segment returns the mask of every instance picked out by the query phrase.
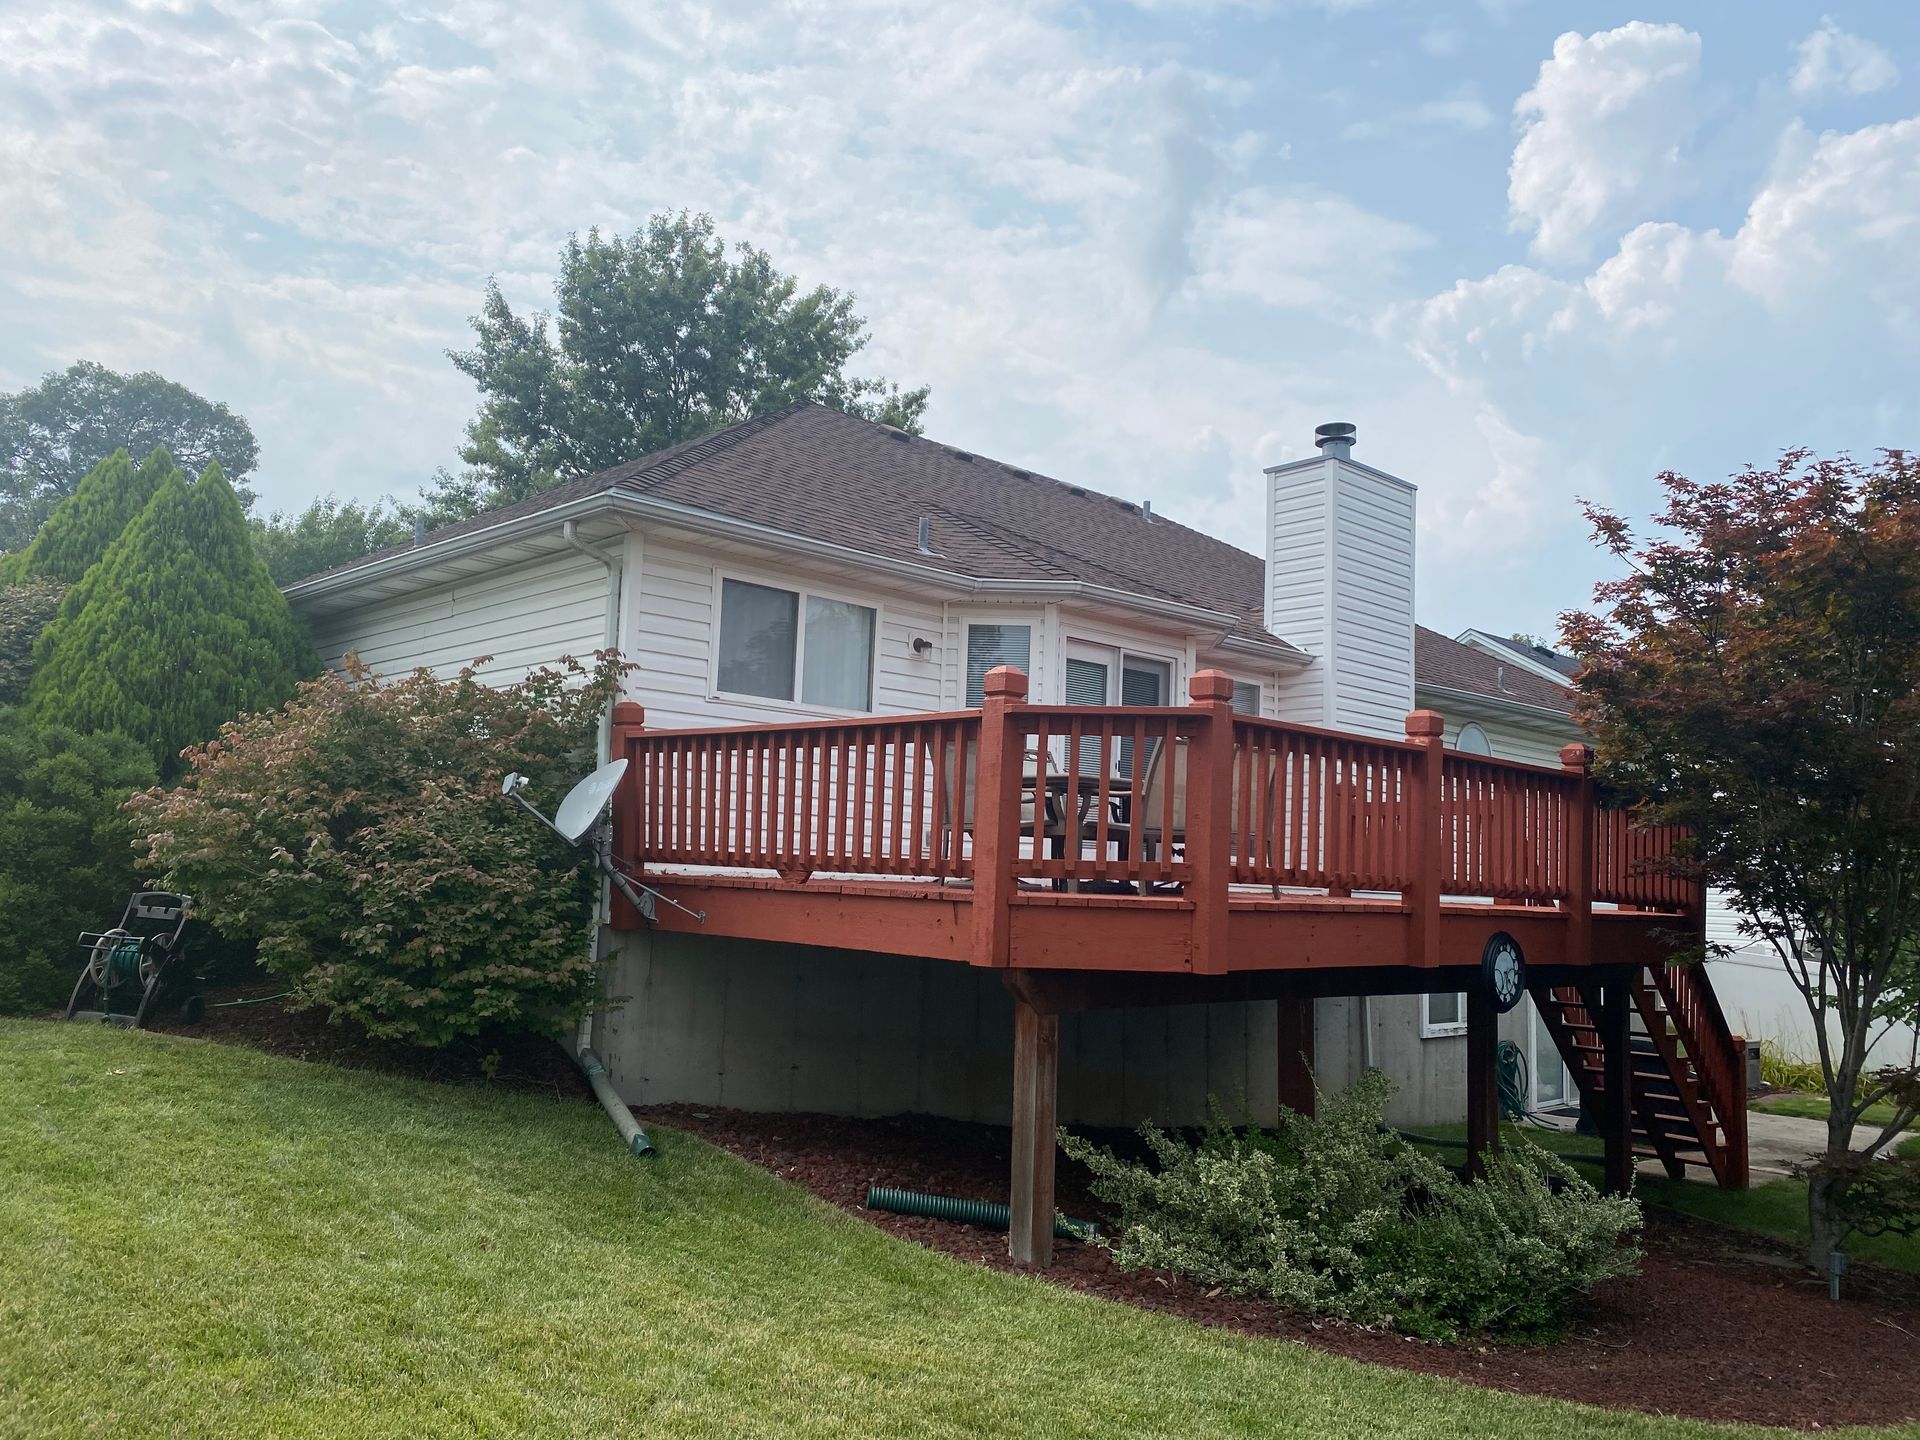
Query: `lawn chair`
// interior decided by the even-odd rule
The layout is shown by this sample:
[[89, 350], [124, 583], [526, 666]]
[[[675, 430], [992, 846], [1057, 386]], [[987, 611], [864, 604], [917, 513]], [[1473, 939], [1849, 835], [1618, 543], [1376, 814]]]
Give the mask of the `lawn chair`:
[[[976, 823], [978, 743], [968, 746], [963, 783], [956, 790], [955, 777], [957, 743], [948, 743], [942, 746], [941, 782], [945, 788], [945, 806], [949, 814], [957, 796], [963, 834], [973, 838]], [[1038, 755], [1030, 751], [1024, 754], [1020, 817], [1020, 834], [1023, 839], [1034, 839], [1037, 809]], [[1067, 828], [1052, 795], [1048, 794], [1037, 810], [1042, 817], [1041, 839], [1064, 840]]]

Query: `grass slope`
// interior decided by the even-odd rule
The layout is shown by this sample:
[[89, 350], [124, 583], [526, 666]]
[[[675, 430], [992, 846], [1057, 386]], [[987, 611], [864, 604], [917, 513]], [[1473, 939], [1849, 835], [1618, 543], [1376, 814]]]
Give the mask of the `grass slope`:
[[662, 1133], [656, 1163], [628, 1158], [596, 1108], [335, 1070], [163, 1037], [49, 1023], [0, 1023], [0, 1434], [40, 1436], [862, 1435], [1688, 1436], [1738, 1432], [1497, 1394], [1349, 1362], [1300, 1347], [1227, 1335], [971, 1267], [898, 1242], [691, 1138]]

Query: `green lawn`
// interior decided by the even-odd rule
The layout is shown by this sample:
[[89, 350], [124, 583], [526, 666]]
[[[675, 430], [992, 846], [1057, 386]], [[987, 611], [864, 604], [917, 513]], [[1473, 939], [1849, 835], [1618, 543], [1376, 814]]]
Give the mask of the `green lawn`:
[[[1771, 1180], [1742, 1191], [1724, 1191], [1707, 1179], [1671, 1180], [1641, 1173], [1636, 1192], [1644, 1203], [1687, 1213], [1797, 1245], [1808, 1242], [1805, 1182], [1791, 1179]], [[1530, 1140], [1576, 1163], [1580, 1172], [1597, 1181], [1601, 1174], [1603, 1142], [1571, 1133], [1526, 1127], [1521, 1132]], [[1855, 1236], [1845, 1247], [1853, 1257], [1920, 1274], [1920, 1238], [1895, 1236], [1870, 1238]], [[1465, 1124], [1422, 1126], [1417, 1133], [1438, 1140], [1465, 1141]], [[1457, 1165], [1464, 1151], [1450, 1147], [1435, 1147], [1435, 1153]], [[1903, 1142], [1902, 1148], [1920, 1146], [1920, 1137]], [[1517, 1127], [1507, 1125], [1502, 1132], [1511, 1136]]]
[[[1765, 1097], [1751, 1103], [1750, 1108], [1762, 1111], [1824, 1121], [1829, 1117], [1830, 1101], [1826, 1095], [1789, 1093]], [[1880, 1126], [1888, 1125], [1894, 1118], [1894, 1110], [1890, 1105], [1878, 1104], [1868, 1108], [1859, 1123]], [[1920, 1124], [1910, 1128], [1920, 1129]]]
[[689, 1137], [661, 1132], [656, 1162], [633, 1161], [592, 1106], [398, 1080], [156, 1036], [44, 1023], [0, 1024], [0, 1435], [67, 1436], [817, 1435], [1002, 1435], [1685, 1436], [1750, 1433], [1504, 1395], [1340, 1360], [1299, 1346], [1227, 1335], [959, 1263], [895, 1240]]

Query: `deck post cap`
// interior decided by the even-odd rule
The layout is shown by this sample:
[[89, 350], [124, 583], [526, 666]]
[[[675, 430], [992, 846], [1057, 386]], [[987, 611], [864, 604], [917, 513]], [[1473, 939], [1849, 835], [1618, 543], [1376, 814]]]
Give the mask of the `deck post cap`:
[[1439, 737], [1445, 734], [1445, 718], [1438, 712], [1430, 710], [1417, 710], [1408, 714], [1405, 719], [1405, 734], [1411, 738]]
[[1026, 698], [1029, 690], [1028, 676], [1017, 667], [1002, 665], [989, 669], [983, 679], [983, 694], [988, 697], [999, 697], [1017, 700]]
[[1574, 742], [1562, 747], [1558, 754], [1564, 769], [1585, 771], [1591, 767], [1594, 756], [1593, 746], [1583, 742]]
[[1193, 702], [1232, 701], [1234, 682], [1231, 676], [1221, 670], [1208, 668], [1198, 671], [1191, 678], [1189, 684], [1189, 695]]
[[627, 728], [642, 728], [645, 722], [645, 709], [640, 703], [628, 700], [617, 702], [612, 709], [612, 720], [614, 725]]

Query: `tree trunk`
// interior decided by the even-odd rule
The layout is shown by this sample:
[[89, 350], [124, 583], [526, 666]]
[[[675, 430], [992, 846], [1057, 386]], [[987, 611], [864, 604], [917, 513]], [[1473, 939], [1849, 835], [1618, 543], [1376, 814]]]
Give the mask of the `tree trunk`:
[[[1847, 1110], [1837, 1098], [1842, 1086], [1835, 1084], [1829, 1095], [1828, 1138], [1826, 1152], [1820, 1164], [1808, 1174], [1809, 1264], [1822, 1276], [1828, 1273], [1830, 1252], [1839, 1244], [1838, 1222], [1832, 1211], [1836, 1187], [1835, 1163], [1844, 1160], [1850, 1154], [1852, 1129]], [[1845, 1087], [1848, 1107], [1852, 1098], [1851, 1084]], [[1850, 1071], [1843, 1061], [1843, 1070]]]

